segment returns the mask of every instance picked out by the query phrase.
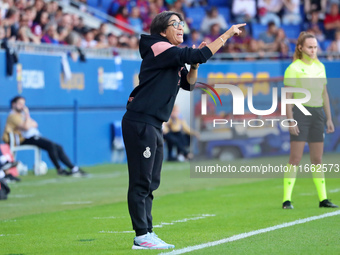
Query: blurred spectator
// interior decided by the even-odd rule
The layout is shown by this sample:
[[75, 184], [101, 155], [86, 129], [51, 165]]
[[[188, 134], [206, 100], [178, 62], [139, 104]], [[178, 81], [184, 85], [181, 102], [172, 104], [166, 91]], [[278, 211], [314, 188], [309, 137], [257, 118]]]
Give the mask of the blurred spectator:
[[59, 44], [59, 36], [57, 30], [57, 24], [53, 23], [49, 23], [45, 28], [44, 30], [44, 34], [41, 39], [41, 42], [46, 43], [55, 44]]
[[311, 12], [311, 18], [309, 23], [305, 24], [304, 29], [305, 30], [312, 30], [314, 33], [317, 40], [321, 42], [324, 41], [325, 37], [325, 36], [323, 32], [324, 28], [323, 21], [322, 23], [319, 19], [319, 11], [315, 10]]
[[207, 0], [184, 0], [184, 2], [185, 6], [190, 7], [201, 7], [206, 6], [208, 5]]
[[96, 48], [107, 48], [108, 46], [107, 39], [105, 35], [106, 34], [100, 33], [98, 33], [95, 37], [96, 42], [97, 40]]
[[108, 33], [108, 23], [107, 23], [104, 22], [100, 24], [98, 33], [104, 34], [106, 36]]
[[189, 37], [185, 44], [189, 47], [192, 47], [194, 44], [196, 47], [199, 46], [202, 41], [202, 37], [201, 34], [198, 30], [192, 29]]
[[311, 15], [313, 11], [318, 11], [319, 17], [319, 19], [324, 20], [326, 12], [327, 0], [304, 0], [304, 9], [307, 19], [309, 20], [311, 19]]
[[4, 19], [6, 14], [8, 10], [9, 9], [14, 6], [13, 0], [9, 1], [8, 0], [4, 0], [0, 2], [0, 22], [2, 18], [3, 19]]
[[234, 15], [236, 24], [237, 23], [248, 23], [252, 21], [254, 21], [256, 14], [256, 1], [254, 0], [234, 0], [232, 6], [232, 14]]
[[[57, 2], [53, 1], [49, 2], [45, 4], [46, 8], [46, 10], [49, 14], [49, 18], [51, 21], [55, 21], [57, 12], [58, 10], [58, 6]], [[59, 11], [60, 13], [60, 8]]]
[[70, 33], [72, 31], [65, 27], [63, 28], [61, 28], [60, 32], [58, 34], [58, 38], [59, 44], [65, 45], [67, 44], [66, 39]]
[[27, 15], [29, 22], [28, 20], [28, 25], [31, 29], [33, 25], [33, 22], [35, 19], [37, 15], [37, 13], [34, 7], [35, 6], [30, 6], [26, 8], [25, 9], [24, 13]]
[[65, 43], [69, 45], [73, 45], [79, 47], [81, 47], [81, 40], [82, 40], [80, 35], [78, 35], [80, 34], [74, 31], [71, 31], [67, 36], [65, 39]]
[[[167, 143], [168, 152], [168, 156], [167, 161], [183, 161], [186, 159], [190, 159], [194, 156], [188, 151], [187, 147], [190, 145], [190, 135], [198, 136], [198, 133], [190, 130], [190, 128], [184, 119], [180, 115], [179, 107], [176, 104], [173, 108], [169, 121], [163, 124], [163, 129], [164, 139]], [[177, 150], [177, 155], [173, 157], [172, 152], [174, 146]]]
[[79, 33], [80, 34], [84, 34], [87, 30], [86, 26], [84, 24], [83, 18], [81, 17], [79, 17], [78, 22], [75, 17], [73, 23], [74, 25], [73, 30]]
[[139, 39], [135, 36], [131, 36], [130, 39], [130, 43], [129, 45], [130, 49], [138, 50], [139, 48]]
[[329, 52], [333, 52], [340, 53], [340, 30], [337, 30], [335, 33], [335, 40], [333, 41], [332, 42], [327, 50]]
[[208, 44], [216, 40], [220, 35], [220, 28], [221, 30], [219, 23], [214, 23], [216, 24], [212, 24], [210, 28], [210, 32], [205, 36], [204, 41]]
[[335, 3], [332, 3], [331, 6], [330, 13], [326, 15], [324, 22], [325, 34], [327, 39], [334, 39], [334, 34], [337, 29], [340, 29], [340, 22], [339, 5]]
[[117, 27], [123, 31], [127, 33], [131, 34], [134, 32], [125, 26], [129, 25], [129, 24], [128, 15], [129, 17], [128, 8], [125, 6], [120, 6], [117, 11], [117, 13], [115, 17], [120, 22], [116, 24]]
[[20, 15], [19, 10], [14, 7], [8, 10], [2, 23], [6, 29], [7, 28], [5, 27], [10, 28], [10, 36], [14, 38], [16, 37], [19, 29], [19, 19]]
[[131, 13], [128, 19], [130, 26], [134, 28], [135, 31], [141, 33], [143, 30], [143, 24], [142, 20], [140, 16], [140, 11], [138, 6], [136, 6], [132, 8]]
[[110, 33], [109, 35], [108, 33], [108, 46], [111, 47], [117, 47], [118, 45], [118, 39], [114, 34]]
[[63, 29], [66, 29], [70, 31], [74, 30], [73, 29], [73, 27], [72, 16], [70, 14], [66, 13], [64, 13], [59, 21], [58, 24], [57, 30], [59, 34]]
[[149, 7], [148, 16], [144, 18], [143, 19], [143, 30], [147, 32], [149, 32], [151, 23], [155, 16], [159, 13], [159, 9], [157, 5], [153, 2], [151, 2], [149, 3]]
[[301, 20], [300, 9], [300, 0], [282, 0], [283, 2], [284, 7], [283, 9], [284, 13], [282, 19], [282, 23], [286, 25], [291, 25], [289, 24], [297, 25], [301, 24], [302, 18]]
[[249, 48], [251, 40], [251, 36], [248, 33], [247, 29], [246, 29], [243, 27], [239, 29], [243, 32], [238, 36], [235, 36], [230, 39], [231, 43], [233, 43], [235, 46], [235, 50], [239, 52], [247, 52]]
[[211, 9], [207, 11], [207, 12], [201, 23], [201, 31], [206, 34], [209, 33], [210, 30], [212, 25], [215, 24], [219, 24], [220, 28], [224, 31], [226, 30], [228, 26], [226, 21], [224, 17], [220, 14], [219, 13], [217, 8], [215, 7], [211, 7]]
[[94, 40], [94, 31], [93, 29], [89, 29], [89, 30], [85, 32], [84, 36], [84, 40], [83, 38], [81, 42], [81, 47], [88, 48], [95, 48], [97, 44], [97, 42], [98, 41]]
[[[257, 41], [253, 38], [252, 38], [249, 43], [249, 46], [247, 50], [248, 53], [257, 53], [261, 55], [264, 51], [260, 49], [260, 45], [258, 41]], [[246, 59], [248, 61], [252, 61], [256, 60], [256, 58], [251, 56], [247, 56]]]
[[130, 39], [126, 34], [125, 36], [124, 34], [120, 36], [118, 40], [118, 47], [123, 48], [129, 48], [130, 44]]
[[164, 5], [164, 1], [162, 0], [154, 0], [154, 2], [158, 10], [158, 13], [162, 12], [167, 10], [167, 9]]
[[43, 9], [45, 5], [45, 4], [43, 0], [35, 0], [34, 6], [37, 12], [38, 15], [40, 12], [44, 11]]
[[49, 21], [48, 17], [48, 13], [44, 11], [40, 13], [39, 20], [37, 23], [34, 23], [31, 29], [34, 34], [40, 38], [41, 38], [43, 34], [43, 30], [44, 30], [46, 25], [47, 25]]
[[[118, 13], [118, 9], [123, 6], [126, 6], [128, 2], [127, 0], [112, 0], [108, 8], [108, 9], [107, 13], [112, 16], [114, 17]], [[106, 0], [104, 1], [108, 1], [110, 0]]]
[[289, 51], [290, 49], [288, 44], [287, 46], [287, 44], [283, 42], [279, 42], [278, 45], [278, 51], [280, 54], [280, 58], [283, 59], [291, 59], [290, 54], [289, 56]]
[[17, 39], [18, 41], [27, 42], [31, 42], [39, 44], [40, 42], [40, 38], [34, 35], [31, 30], [28, 24], [29, 24], [30, 21], [28, 15], [26, 14], [22, 14], [20, 18], [20, 26], [18, 32]]
[[259, 48], [265, 51], [271, 51], [269, 52], [275, 51], [276, 47], [275, 41], [277, 33], [277, 26], [276, 26], [274, 21], [272, 21], [268, 23], [268, 26], [267, 31], [264, 32], [259, 35]]
[[23, 11], [27, 6], [27, 0], [16, 0], [15, 3], [15, 7], [21, 11]]
[[[281, 28], [280, 27], [277, 31], [275, 39], [276, 47], [275, 51], [281, 52], [282, 48], [286, 49], [286, 47], [289, 49], [290, 42], [286, 36], [285, 31]], [[286, 46], [285, 48], [284, 46], [284, 45]]]
[[281, 11], [283, 4], [282, 0], [258, 0], [258, 6], [260, 21], [261, 24], [264, 25], [269, 24], [267, 23], [271, 21], [275, 22], [276, 26], [280, 26], [281, 25], [281, 21], [279, 16], [278, 16], [280, 11]]

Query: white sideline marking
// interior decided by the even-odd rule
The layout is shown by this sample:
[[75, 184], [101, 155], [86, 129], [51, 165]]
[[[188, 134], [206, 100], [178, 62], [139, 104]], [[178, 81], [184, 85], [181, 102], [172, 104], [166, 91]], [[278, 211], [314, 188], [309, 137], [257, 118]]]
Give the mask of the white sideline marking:
[[161, 253], [159, 253], [163, 255], [167, 254], [172, 255], [182, 254], [196, 250], [198, 250], [226, 243], [231, 242], [242, 239], [252, 236], [272, 231], [279, 229], [288, 227], [320, 219], [333, 216], [340, 215], [340, 210], [338, 210], [333, 212], [322, 214], [323, 215], [314, 216], [303, 219], [296, 220], [294, 221], [281, 224], [270, 227], [252, 231], [232, 236], [228, 238], [223, 239], [198, 245], [186, 247], [178, 250], [174, 250], [170, 252]]
[[120, 233], [133, 233], [136, 231], [99, 231], [99, 233], [107, 233], [111, 234], [111, 233], [115, 234]]
[[[209, 217], [213, 217], [217, 215], [211, 214], [203, 214], [201, 215], [196, 217], [190, 218], [186, 218], [178, 220], [171, 221], [170, 223], [162, 222], [161, 224], [153, 226], [153, 228], [160, 228], [167, 225], [174, 225], [176, 223], [180, 223], [195, 220], [203, 219]], [[104, 231], [99, 231], [99, 233], [110, 233], [114, 234], [127, 233], [133, 233], [136, 231], [106, 231], [102, 230]]]
[[14, 195], [11, 195], [11, 197], [17, 198], [21, 198], [34, 197], [34, 195], [32, 194], [18, 194]]
[[161, 224], [153, 226], [155, 228], [161, 228], [166, 225], [174, 225], [176, 223], [186, 222], [189, 221], [203, 219], [209, 217], [213, 217], [217, 215], [211, 214], [203, 214], [203, 215], [191, 218], [183, 218], [185, 219], [171, 221], [170, 223], [162, 222]]
[[66, 205], [81, 204], [90, 204], [94, 202], [91, 201], [73, 201], [69, 202], [63, 202], [62, 205]]
[[336, 188], [338, 189], [329, 190], [329, 193], [336, 193], [340, 191], [340, 188]]
[[109, 216], [107, 217], [93, 217], [93, 219], [114, 219], [119, 218], [114, 216]]
[[22, 235], [24, 234], [0, 234], [0, 237], [7, 236], [16, 235], [14, 236]]

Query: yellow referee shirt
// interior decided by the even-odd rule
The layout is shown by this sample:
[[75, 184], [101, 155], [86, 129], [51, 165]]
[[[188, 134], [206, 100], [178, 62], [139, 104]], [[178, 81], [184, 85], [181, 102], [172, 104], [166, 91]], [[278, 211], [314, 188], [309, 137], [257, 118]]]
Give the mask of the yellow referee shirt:
[[[311, 98], [308, 102], [302, 105], [312, 107], [323, 107], [323, 99], [322, 95], [326, 84], [327, 84], [326, 73], [325, 68], [323, 64], [317, 60], [309, 65], [298, 59], [289, 65], [285, 72], [284, 77], [284, 85], [287, 86], [302, 88], [309, 90], [311, 94]], [[294, 93], [294, 98], [298, 99], [303, 98], [306, 96], [302, 93]]]

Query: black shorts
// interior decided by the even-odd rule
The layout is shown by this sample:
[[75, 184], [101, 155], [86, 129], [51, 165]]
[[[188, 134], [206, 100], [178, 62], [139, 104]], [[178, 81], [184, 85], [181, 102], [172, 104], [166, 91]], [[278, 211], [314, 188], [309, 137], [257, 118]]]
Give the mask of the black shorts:
[[290, 140], [293, 141], [318, 142], [324, 142], [325, 116], [322, 107], [304, 107], [313, 115], [304, 115], [300, 110], [300, 109], [295, 106], [293, 108], [293, 117], [297, 122], [298, 127], [300, 132], [298, 136], [290, 134]]

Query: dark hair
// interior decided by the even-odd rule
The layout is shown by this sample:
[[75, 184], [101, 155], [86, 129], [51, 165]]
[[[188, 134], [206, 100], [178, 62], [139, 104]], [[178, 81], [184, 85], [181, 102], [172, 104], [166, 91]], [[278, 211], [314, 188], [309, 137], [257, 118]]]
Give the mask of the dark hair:
[[269, 28], [276, 25], [274, 21], [269, 21], [267, 25], [268, 29]]
[[160, 13], [153, 19], [153, 20], [151, 24], [150, 31], [151, 34], [159, 34], [167, 29], [169, 20], [170, 20], [171, 16], [176, 15], [181, 20], [179, 21], [183, 21], [183, 18], [181, 14], [176, 12], [170, 11], [164, 11]]
[[14, 98], [10, 100], [10, 106], [12, 109], [12, 105], [18, 101], [20, 99], [24, 99], [24, 100], [26, 99], [22, 96], [18, 96], [14, 97]]

